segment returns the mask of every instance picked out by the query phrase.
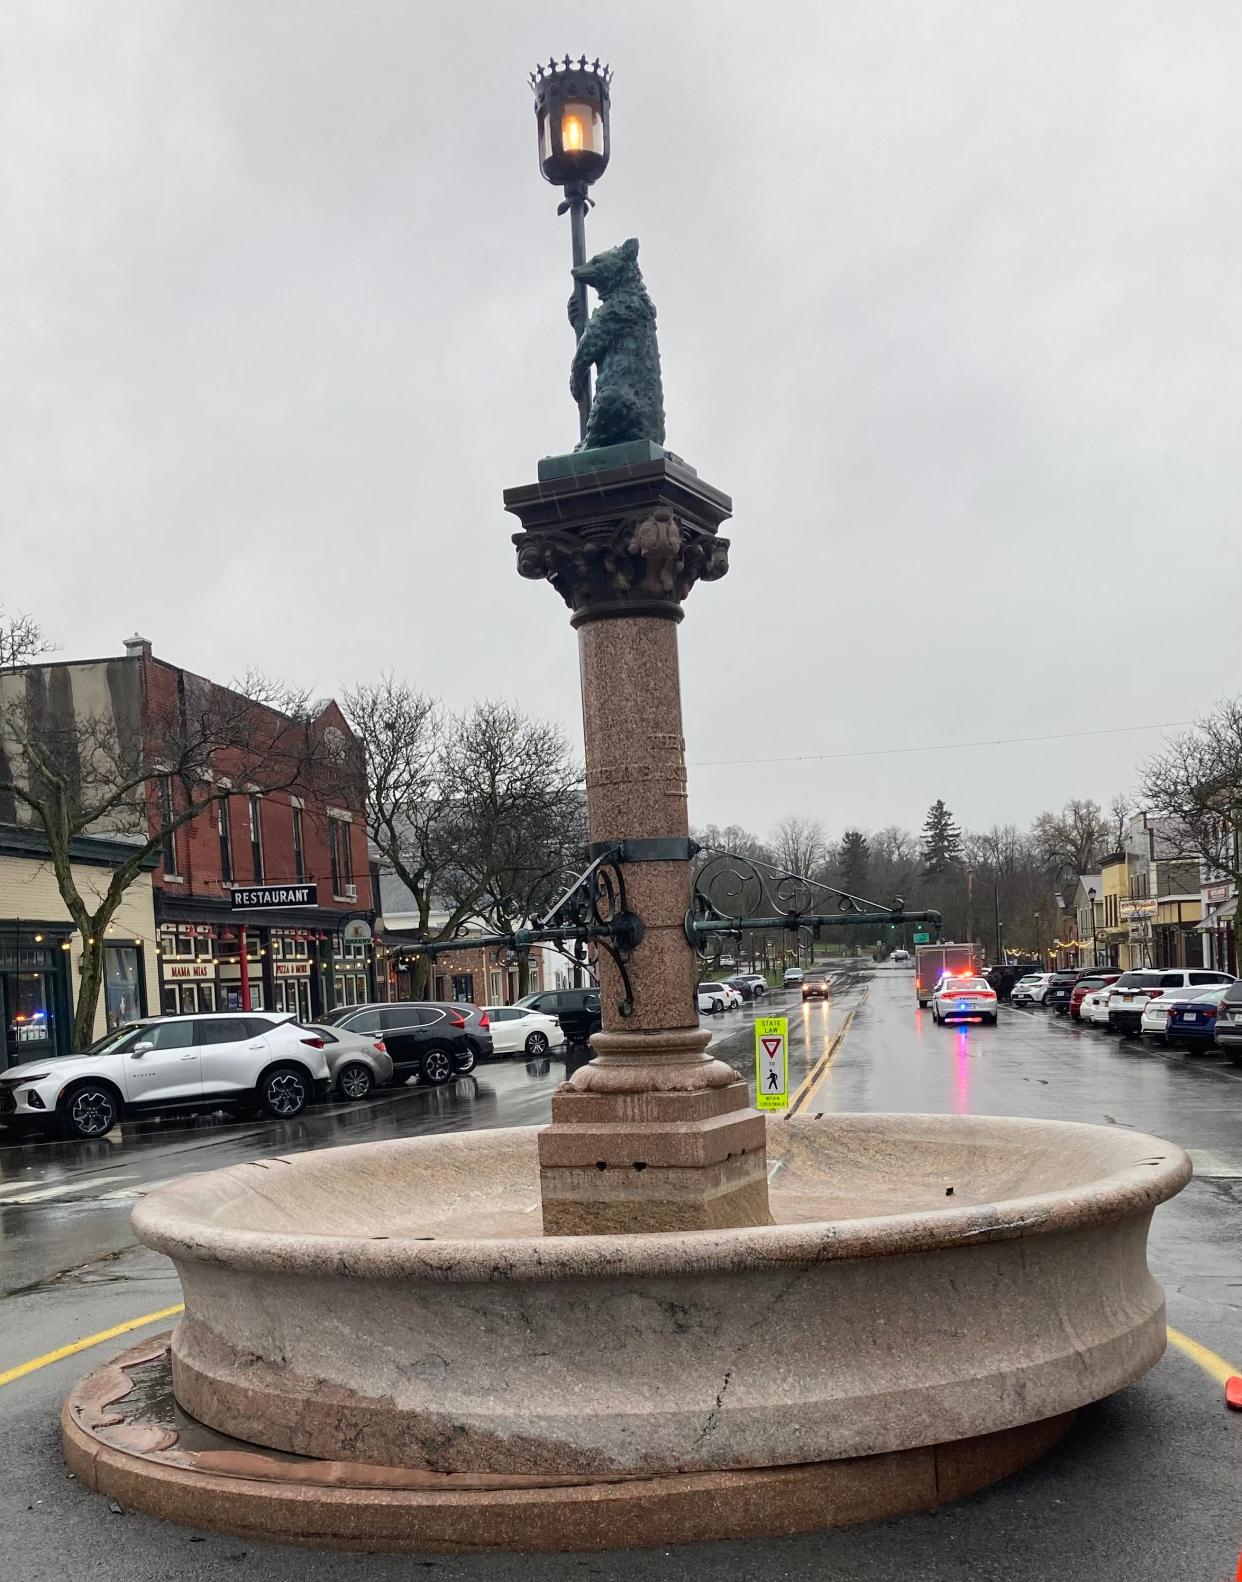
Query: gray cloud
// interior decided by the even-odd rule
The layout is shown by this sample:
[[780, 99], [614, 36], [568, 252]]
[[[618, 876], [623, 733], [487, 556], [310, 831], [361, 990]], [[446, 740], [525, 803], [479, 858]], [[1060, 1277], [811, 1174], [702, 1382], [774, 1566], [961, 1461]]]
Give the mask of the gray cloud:
[[[554, 594], [516, 579], [499, 492], [575, 438], [567, 379], [567, 232], [536, 169], [525, 70], [552, 49], [597, 50], [615, 63], [614, 154], [590, 228], [600, 247], [636, 233], [661, 321], [670, 445], [736, 498], [732, 576], [692, 594], [682, 632], [687, 730], [692, 761], [840, 751], [1180, 719], [1236, 686], [1242, 307], [1238, 307], [1241, 15], [1232, 4], [789, 4], [602, 2], [592, 7], [166, 0], [91, 8], [42, 1], [9, 7], [0, 72], [2, 601], [39, 612], [69, 655], [113, 651], [136, 625], [170, 658], [221, 677], [254, 663], [326, 691], [391, 667], [455, 702], [502, 692], [576, 725], [575, 642]], [[1127, 785], [1154, 736], [1113, 736], [1028, 747], [814, 764], [699, 768], [690, 780], [694, 817], [766, 825], [793, 807], [841, 825], [916, 822], [937, 794], [969, 825], [1030, 816], [1042, 806]]]

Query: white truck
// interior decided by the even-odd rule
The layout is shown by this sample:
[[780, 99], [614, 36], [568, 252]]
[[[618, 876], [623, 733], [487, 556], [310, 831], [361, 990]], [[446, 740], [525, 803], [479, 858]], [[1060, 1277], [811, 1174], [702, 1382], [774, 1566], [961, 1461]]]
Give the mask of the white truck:
[[980, 974], [982, 970], [982, 950], [978, 944], [943, 943], [939, 944], [920, 944], [915, 947], [915, 985], [918, 1004], [922, 1009], [927, 1006], [936, 984], [944, 974]]

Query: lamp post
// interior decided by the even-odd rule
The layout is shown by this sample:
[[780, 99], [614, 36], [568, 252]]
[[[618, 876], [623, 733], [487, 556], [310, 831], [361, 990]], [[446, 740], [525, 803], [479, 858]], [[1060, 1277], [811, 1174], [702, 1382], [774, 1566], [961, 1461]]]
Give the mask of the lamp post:
[[[578, 638], [590, 867], [576, 888], [587, 889], [598, 948], [601, 1029], [591, 1036], [592, 1055], [552, 1097], [552, 1121], [538, 1139], [544, 1233], [552, 1236], [711, 1229], [768, 1223], [765, 1122], [750, 1106], [746, 1081], [732, 1066], [711, 1056], [697, 1010], [698, 957], [687, 923], [696, 848], [689, 835], [678, 645], [684, 602], [695, 585], [727, 574], [729, 541], [717, 531], [732, 514], [732, 501], [663, 446], [664, 420], [654, 314], [637, 268], [638, 239], [630, 238], [609, 254], [624, 273], [627, 308], [586, 338], [571, 363], [575, 398], [582, 393], [582, 355], [594, 339], [608, 348], [589, 363], [628, 366], [634, 374], [624, 390], [613, 386], [610, 424], [597, 424], [600, 389], [579, 410], [591, 419], [574, 454], [542, 458], [537, 481], [505, 490], [505, 507], [521, 524], [513, 538], [520, 577], [549, 583], [568, 608]], [[532, 73], [541, 174], [565, 191], [561, 211], [572, 215], [574, 259], [585, 258], [584, 223], [590, 189], [609, 161], [609, 69], [566, 57]], [[581, 341], [587, 320], [581, 291], [569, 314]]]
[[1044, 963], [1040, 930], [1040, 913], [1036, 909], [1033, 914], [1034, 920], [1035, 941], [1036, 947], [1036, 954], [1040, 962], [1041, 969]]
[[[560, 64], [552, 57], [529, 75], [535, 98], [539, 167], [545, 179], [564, 190], [557, 214], [570, 214], [572, 263], [576, 266], [586, 262], [585, 217], [593, 203], [588, 189], [605, 172], [610, 156], [610, 67], [580, 57], [576, 62], [567, 55]], [[576, 336], [580, 339], [588, 319], [586, 283], [575, 281], [568, 314]], [[592, 396], [588, 387], [578, 399], [580, 437], [585, 437]]]
[[1094, 967], [1099, 967], [1096, 919], [1096, 897], [1097, 893], [1094, 887], [1089, 887], [1088, 893], [1091, 910], [1092, 944], [1092, 963]]

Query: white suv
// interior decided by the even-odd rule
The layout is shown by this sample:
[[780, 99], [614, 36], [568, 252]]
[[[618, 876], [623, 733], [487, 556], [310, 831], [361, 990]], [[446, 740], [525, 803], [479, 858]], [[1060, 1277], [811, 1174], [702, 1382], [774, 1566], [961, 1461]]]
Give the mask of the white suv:
[[78, 1055], [31, 1061], [0, 1074], [0, 1123], [31, 1122], [73, 1138], [102, 1137], [125, 1117], [168, 1111], [257, 1110], [275, 1118], [288, 1119], [300, 1114], [312, 1099], [327, 1096], [329, 1073], [323, 1037], [286, 1016], [230, 1012], [150, 1019], [127, 1023]]

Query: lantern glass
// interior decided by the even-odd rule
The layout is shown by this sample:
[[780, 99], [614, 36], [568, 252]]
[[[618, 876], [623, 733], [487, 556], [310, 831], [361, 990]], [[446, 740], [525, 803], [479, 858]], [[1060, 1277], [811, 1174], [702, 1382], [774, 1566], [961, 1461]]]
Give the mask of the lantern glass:
[[568, 100], [563, 107], [561, 119], [563, 149], [568, 154], [584, 154], [602, 155], [604, 151], [603, 119], [597, 104], [588, 101]]
[[578, 181], [591, 182], [601, 173], [607, 161], [606, 137], [603, 111], [599, 102], [583, 98], [569, 97], [562, 101], [539, 105], [537, 112], [537, 126], [539, 161], [544, 177], [557, 185]]

